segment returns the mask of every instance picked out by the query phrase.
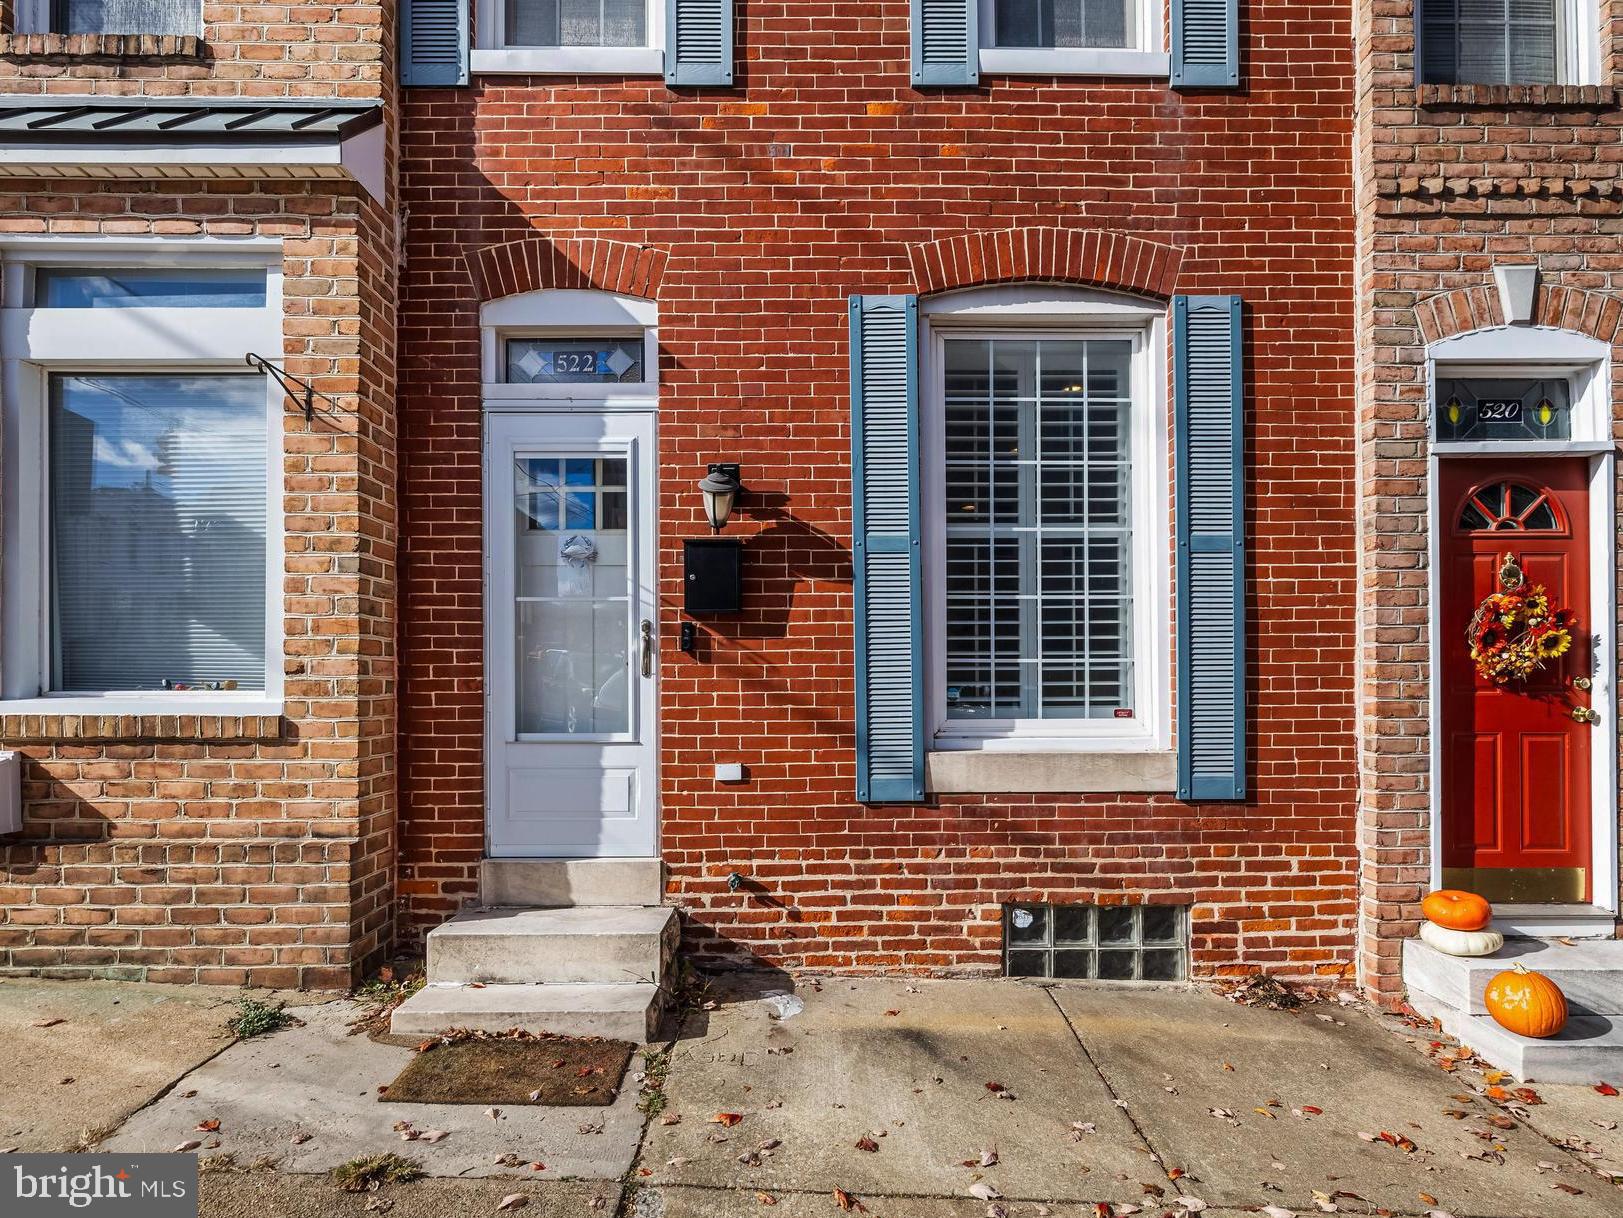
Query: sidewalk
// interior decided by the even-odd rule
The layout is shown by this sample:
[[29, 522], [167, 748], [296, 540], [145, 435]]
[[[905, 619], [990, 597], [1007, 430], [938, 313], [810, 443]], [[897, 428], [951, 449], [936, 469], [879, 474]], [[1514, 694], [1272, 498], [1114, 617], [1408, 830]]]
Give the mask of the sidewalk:
[[[0, 982], [0, 1032], [27, 1039], [27, 1057], [0, 1057], [0, 1112], [1, 1146], [72, 1148], [83, 1130], [117, 1127], [100, 1141], [102, 1149], [163, 1150], [203, 1139], [204, 1213], [221, 1218], [320, 1218], [387, 1211], [395, 1218], [492, 1214], [503, 1197], [522, 1192], [527, 1216], [627, 1214], [642, 1218], [839, 1215], [843, 1203], [879, 1218], [978, 1218], [996, 1214], [1097, 1218], [1096, 1202], [1143, 1215], [1377, 1213], [1492, 1218], [1582, 1218], [1623, 1214], [1623, 1192], [1602, 1173], [1623, 1168], [1623, 1101], [1584, 1087], [1532, 1087], [1536, 1103], [1507, 1091], [1501, 1104], [1484, 1097], [1492, 1084], [1466, 1063], [1445, 1071], [1449, 1048], [1425, 1032], [1356, 1006], [1277, 1011], [1240, 1006], [1198, 989], [805, 977], [792, 984], [804, 1009], [762, 995], [792, 983], [737, 976], [717, 980], [671, 1050], [663, 1090], [639, 1114], [634, 1080], [611, 1108], [502, 1111], [381, 1104], [374, 1095], [412, 1053], [347, 1033], [355, 1004], [337, 1001], [297, 1009], [305, 1024], [216, 1051], [232, 996], [156, 987]], [[349, 1158], [389, 1150], [418, 1159], [430, 1178], [369, 1196], [340, 1193], [324, 1173]], [[58, 1083], [102, 1060], [141, 1062], [143, 1082], [132, 1090]], [[449, 1133], [442, 1142], [402, 1142], [392, 1125], [402, 1118]]]

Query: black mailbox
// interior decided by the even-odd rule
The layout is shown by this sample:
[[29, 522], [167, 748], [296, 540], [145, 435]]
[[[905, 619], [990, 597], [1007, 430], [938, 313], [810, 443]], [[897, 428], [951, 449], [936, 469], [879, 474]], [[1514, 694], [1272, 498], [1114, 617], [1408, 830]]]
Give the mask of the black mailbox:
[[742, 541], [731, 538], [700, 538], [684, 540], [684, 610], [690, 617], [736, 613], [741, 610], [742, 592]]

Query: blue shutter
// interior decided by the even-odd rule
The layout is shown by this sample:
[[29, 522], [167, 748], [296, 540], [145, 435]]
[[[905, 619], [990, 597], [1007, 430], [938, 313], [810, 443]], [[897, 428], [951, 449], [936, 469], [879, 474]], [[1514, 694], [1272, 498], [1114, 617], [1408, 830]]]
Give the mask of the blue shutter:
[[977, 84], [979, 79], [979, 0], [911, 0], [911, 34], [912, 80], [913, 85], [956, 86]]
[[470, 25], [468, 0], [402, 0], [400, 26], [401, 83], [410, 86], [461, 86], [469, 83], [469, 41]]
[[853, 552], [855, 607], [857, 798], [864, 802], [915, 801], [924, 799], [925, 738], [924, 719], [921, 532], [919, 470], [919, 381], [917, 302], [912, 296], [855, 296], [850, 303], [853, 476]]
[[1178, 297], [1174, 301], [1175, 351], [1175, 397], [1179, 797], [1186, 800], [1239, 799], [1246, 795], [1243, 451], [1243, 401], [1242, 306], [1239, 296]]
[[1175, 87], [1236, 87], [1239, 83], [1239, 0], [1172, 0], [1171, 24], [1172, 44], [1171, 84]]
[[668, 84], [675, 86], [728, 86], [733, 83], [734, 25], [733, 0], [666, 0], [667, 26], [667, 43], [665, 77]]

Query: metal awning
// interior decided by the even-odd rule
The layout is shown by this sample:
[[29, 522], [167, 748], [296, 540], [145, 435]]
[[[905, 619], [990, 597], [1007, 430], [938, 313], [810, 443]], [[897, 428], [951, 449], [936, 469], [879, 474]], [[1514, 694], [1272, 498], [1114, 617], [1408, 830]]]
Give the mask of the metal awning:
[[331, 178], [356, 180], [380, 197], [383, 183], [383, 107], [381, 101], [112, 97], [60, 97], [0, 95], [0, 176], [58, 178]]

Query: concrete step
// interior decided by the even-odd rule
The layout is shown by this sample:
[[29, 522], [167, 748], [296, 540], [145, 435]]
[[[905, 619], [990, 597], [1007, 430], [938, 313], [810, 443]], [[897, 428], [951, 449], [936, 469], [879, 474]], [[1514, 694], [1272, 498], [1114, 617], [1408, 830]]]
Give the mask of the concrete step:
[[1486, 1014], [1483, 998], [1486, 986], [1493, 976], [1518, 962], [1549, 977], [1563, 990], [1573, 1015], [1623, 1015], [1623, 940], [1576, 940], [1572, 946], [1535, 939], [1507, 939], [1503, 948], [1492, 956], [1470, 959], [1447, 956], [1416, 938], [1404, 942], [1403, 977], [1410, 991], [1419, 990], [1468, 1015]]
[[391, 1032], [401, 1035], [431, 1035], [453, 1028], [501, 1032], [516, 1029], [579, 1036], [595, 1035], [643, 1044], [656, 1039], [664, 1006], [662, 990], [652, 984], [572, 984], [464, 986], [430, 984], [396, 1008], [391, 1017]]
[[1470, 1015], [1421, 991], [1410, 989], [1410, 1004], [1421, 1014], [1439, 1019], [1444, 1030], [1485, 1060], [1526, 1082], [1586, 1084], [1623, 1082], [1623, 1019], [1602, 1015], [1571, 1015], [1564, 1031], [1556, 1037], [1540, 1040], [1521, 1037], [1501, 1027], [1488, 1015]]
[[430, 983], [545, 984], [660, 984], [675, 953], [679, 934], [676, 910], [669, 908], [595, 906], [557, 909], [487, 909], [460, 914], [430, 932], [427, 938], [427, 970]]
[[481, 864], [480, 883], [481, 905], [492, 907], [658, 906], [664, 898], [663, 861], [655, 859], [484, 859]]

